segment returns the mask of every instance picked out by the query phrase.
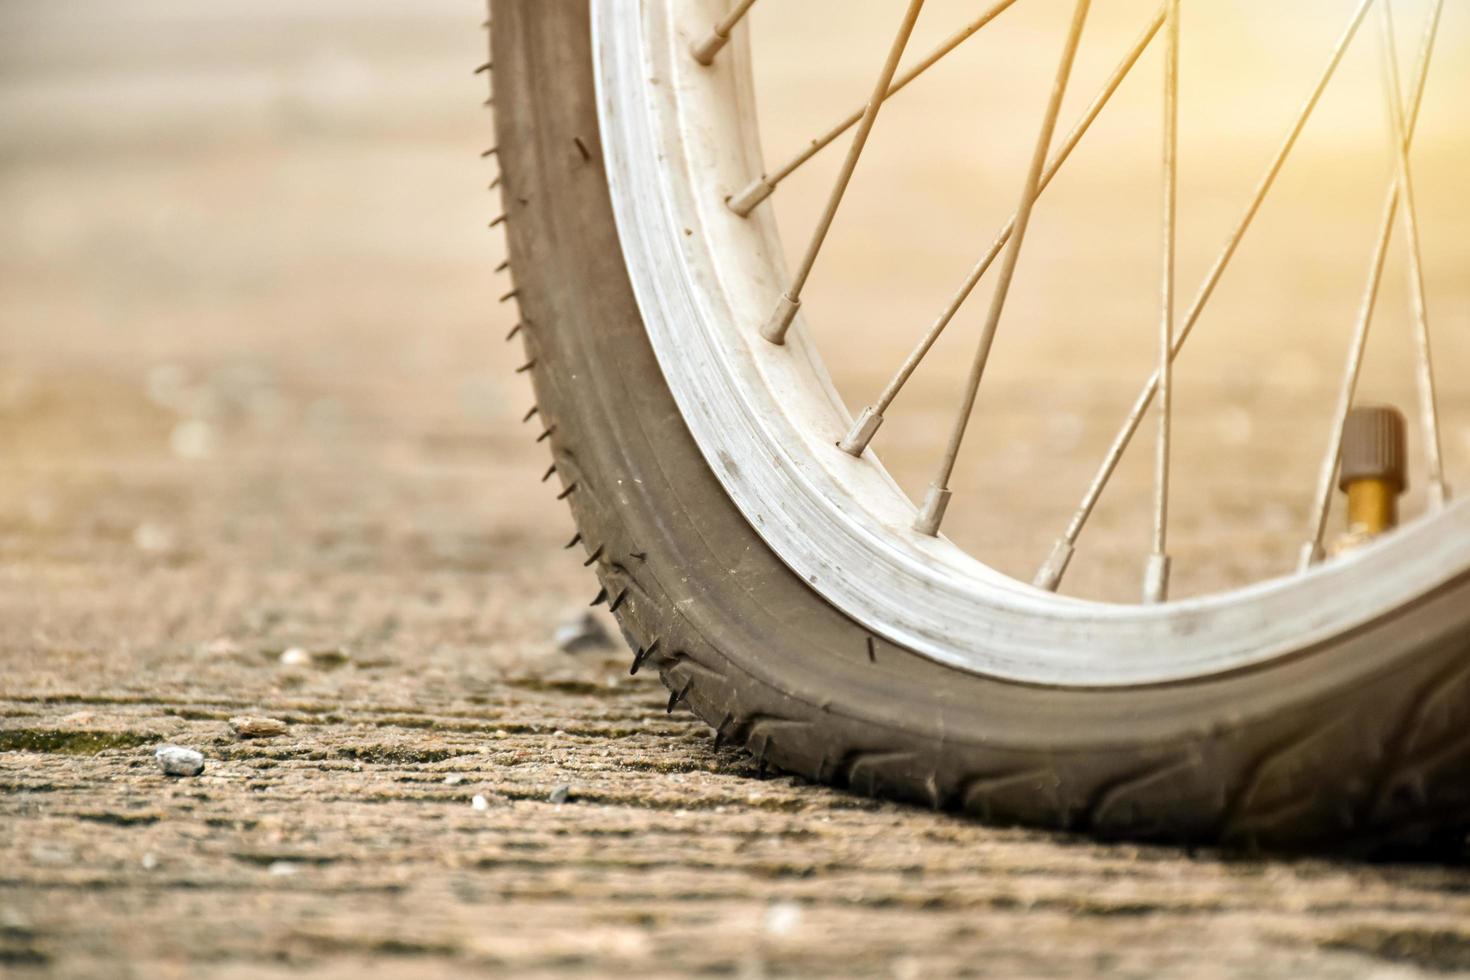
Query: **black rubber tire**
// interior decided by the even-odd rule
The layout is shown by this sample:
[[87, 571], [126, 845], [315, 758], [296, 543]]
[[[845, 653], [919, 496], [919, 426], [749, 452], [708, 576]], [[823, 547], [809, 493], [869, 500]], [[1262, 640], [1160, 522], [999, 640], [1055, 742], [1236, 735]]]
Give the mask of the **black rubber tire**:
[[854, 790], [970, 813], [985, 820], [1140, 839], [1282, 848], [1410, 846], [1462, 835], [1470, 819], [1470, 580], [1451, 582], [1431, 597], [1349, 637], [1252, 669], [1196, 681], [1127, 689], [1046, 688], [988, 679], [945, 667], [874, 637], [824, 602], [774, 556], [727, 498], [689, 435], [653, 356], [624, 267], [601, 159], [592, 67], [588, 0], [491, 0], [497, 141], [514, 285], [505, 299], [517, 301], [544, 440], [605, 596], [636, 653], [632, 668], [656, 669], [672, 697], [715, 728], [717, 739], [747, 747], [762, 764]]

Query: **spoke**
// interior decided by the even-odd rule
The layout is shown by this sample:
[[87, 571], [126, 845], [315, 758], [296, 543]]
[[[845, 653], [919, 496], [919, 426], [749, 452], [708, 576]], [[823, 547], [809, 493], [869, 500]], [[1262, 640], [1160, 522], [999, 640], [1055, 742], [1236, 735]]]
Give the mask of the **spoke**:
[[[781, 182], [862, 119], [867, 108], [866, 104], [856, 108], [846, 117], [817, 138], [813, 139], [785, 164], [752, 182], [729, 200], [728, 206], [741, 217], [746, 216], [772, 193]], [[884, 100], [892, 97], [1014, 4], [1018, 0], [1001, 0], [993, 6], [945, 40], [921, 61], [891, 82], [883, 96]]]
[[[855, 456], [862, 454], [884, 421], [884, 414], [943, 332], [958, 313], [1010, 240], [1015, 228], [1017, 215], [1013, 214], [952, 297], [948, 305], [913, 349], [875, 402], [864, 409], [850, 431], [838, 444], [841, 449]], [[1056, 152], [1041, 178], [1038, 195], [1046, 190], [1159, 31], [1165, 19], [1165, 8], [1162, 6], [1115, 69]]]
[[1090, 6], [1090, 0], [1077, 0], [1066, 41], [1017, 211], [1014, 229], [967, 381], [962, 407], [956, 417], [943, 457], [914, 524], [916, 532], [932, 536], [937, 534], [951, 495], [949, 483], [975, 402], [993, 341], [1003, 313], [1035, 204], [1040, 192], [1042, 175]]
[[1162, 221], [1163, 257], [1159, 346], [1159, 430], [1156, 453], [1153, 548], [1146, 567], [1143, 594], [1144, 602], [1161, 603], [1167, 598], [1170, 564], [1167, 549], [1167, 533], [1173, 385], [1172, 357], [1175, 305], [1178, 164], [1177, 153], [1179, 62], [1179, 0], [1169, 0], [1166, 30], [1165, 69], [1164, 167]]
[[[1387, 255], [1400, 204], [1399, 185], [1396, 173], [1387, 194], [1369, 266], [1367, 281], [1359, 308], [1330, 428], [1327, 448], [1322, 461], [1313, 506], [1311, 537], [1302, 549], [1298, 570], [1305, 570], [1323, 557], [1323, 542], [1330, 505], [1339, 467], [1344, 426], [1353, 403], [1369, 333], [1384, 274]], [[1406, 149], [1411, 148], [1417, 124], [1445, 0], [1437, 0], [1432, 10], [1419, 51], [1403, 141]]]
[[[1361, 0], [1347, 27], [1337, 42], [1319, 79], [1294, 120], [1285, 139], [1256, 188], [1245, 212], [1209, 271], [1190, 308], [1181, 322], [1173, 346], [1172, 357], [1177, 357], [1248, 231], [1329, 83], [1334, 75], [1374, 0]], [[1158, 388], [1160, 378], [1156, 369], [1144, 385], [1063, 534], [1035, 578], [1034, 585], [1054, 591], [1058, 586], [1075, 549], [1075, 543], [1141, 422]]]
[[734, 28], [745, 16], [757, 0], [738, 0], [728, 15], [715, 25], [708, 37], [692, 46], [691, 54], [701, 65], [710, 66], [717, 55], [727, 43]]
[[864, 148], [925, 0], [910, 0], [904, 19], [893, 41], [877, 83], [870, 97], [846, 158], [800, 266], [773, 313], [761, 330], [762, 337], [773, 343], [782, 344], [800, 306], [800, 294], [812, 270]]
[[1420, 401], [1420, 410], [1429, 468], [1429, 495], [1431, 507], [1438, 510], [1449, 498], [1444, 475], [1439, 419], [1431, 352], [1429, 324], [1418, 217], [1404, 118], [1391, 0], [1383, 0], [1381, 7], [1384, 85], [1402, 205], [1401, 210], [1408, 253], [1417, 349], [1417, 378]]

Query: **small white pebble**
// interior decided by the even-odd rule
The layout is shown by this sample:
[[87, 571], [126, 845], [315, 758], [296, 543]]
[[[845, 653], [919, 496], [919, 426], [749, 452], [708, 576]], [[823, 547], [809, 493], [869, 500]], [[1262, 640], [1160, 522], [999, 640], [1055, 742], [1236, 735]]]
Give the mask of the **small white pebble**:
[[172, 745], [166, 745], [156, 749], [155, 758], [163, 773], [173, 776], [198, 776], [204, 769], [205, 763], [204, 756], [199, 751]]
[[548, 796], [548, 801], [553, 804], [560, 805], [569, 801], [571, 789], [568, 784], [562, 784], [555, 787]]
[[564, 653], [574, 653], [595, 649], [612, 649], [613, 642], [607, 631], [595, 614], [584, 610], [578, 610], [560, 624], [554, 632], [553, 640], [558, 650]]
[[488, 810], [489, 805], [487, 800], [483, 795], [477, 794], [472, 798], [471, 805], [474, 810], [482, 812]]
[[155, 854], [151, 852], [147, 852], [142, 856], [140, 864], [143, 869], [149, 871], [154, 870], [157, 866], [158, 862]]
[[763, 928], [766, 935], [773, 937], [782, 937], [790, 935], [799, 927], [802, 916], [802, 906], [792, 902], [778, 902], [768, 907], [763, 918]]
[[282, 664], [288, 666], [309, 666], [327, 670], [334, 669], [351, 661], [350, 653], [343, 648], [333, 647], [311, 650], [301, 647], [291, 647], [284, 651], [279, 658]]
[[296, 874], [298, 870], [297, 865], [289, 861], [279, 860], [271, 863], [268, 867], [268, 874], [275, 876], [288, 876]]
[[239, 716], [230, 718], [228, 723], [237, 736], [243, 739], [275, 737], [287, 733], [288, 727], [285, 722], [272, 718], [260, 716]]
[[443, 782], [447, 785], [458, 785], [464, 782], [465, 778], [462, 774], [455, 773], [445, 776]]

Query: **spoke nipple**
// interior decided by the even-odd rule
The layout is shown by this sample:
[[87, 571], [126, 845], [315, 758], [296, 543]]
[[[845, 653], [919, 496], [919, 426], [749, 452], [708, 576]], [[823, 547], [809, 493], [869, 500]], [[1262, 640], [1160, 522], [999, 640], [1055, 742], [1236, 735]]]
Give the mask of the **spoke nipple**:
[[762, 337], [774, 344], [780, 345], [785, 343], [785, 338], [800, 307], [800, 300], [792, 298], [789, 294], [783, 294], [774, 312], [761, 329]]
[[923, 504], [912, 528], [919, 533], [933, 537], [937, 535], [952, 495], [949, 489], [931, 484], [926, 493]]
[[776, 185], [770, 181], [768, 177], [763, 176], [750, 184], [727, 202], [728, 208], [741, 217], [747, 217], [755, 208], [775, 191]]
[[694, 59], [700, 64], [707, 67], [712, 65], [716, 56], [729, 41], [729, 34], [723, 35], [715, 29], [707, 38], [691, 47], [691, 53]]
[[1168, 555], [1160, 553], [1153, 553], [1149, 557], [1146, 567], [1143, 588], [1143, 602], [1150, 604], [1161, 603], [1167, 601], [1171, 561]]
[[1056, 591], [1075, 551], [1075, 546], [1065, 538], [1059, 538], [1055, 543], [1051, 552], [1033, 580], [1033, 586], [1048, 591]]
[[1302, 545], [1299, 554], [1297, 570], [1301, 572], [1305, 572], [1323, 560], [1325, 556], [1324, 549], [1317, 541], [1309, 541]]
[[868, 446], [884, 420], [884, 416], [869, 405], [863, 410], [850, 430], [837, 445], [841, 450], [855, 457], [860, 457]]

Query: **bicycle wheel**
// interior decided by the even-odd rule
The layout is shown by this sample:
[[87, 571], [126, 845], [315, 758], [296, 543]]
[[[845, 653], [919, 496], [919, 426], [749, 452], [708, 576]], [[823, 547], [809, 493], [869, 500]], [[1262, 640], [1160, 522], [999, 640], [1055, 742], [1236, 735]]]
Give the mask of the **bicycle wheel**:
[[[998, 573], [937, 533], [950, 497], [943, 470], [917, 508], [882, 468], [870, 445], [883, 406], [851, 416], [835, 391], [801, 319], [799, 288], [821, 234], [793, 276], [764, 199], [782, 174], [762, 170], [743, 17], [751, 3], [491, 0], [492, 57], [498, 156], [520, 336], [537, 395], [535, 416], [601, 591], [635, 651], [631, 669], [656, 669], [671, 697], [761, 762], [818, 781], [1006, 822], [1131, 838], [1286, 847], [1420, 843], [1470, 824], [1470, 506], [1453, 501], [1346, 556], [1323, 562], [1313, 538], [1305, 571], [1223, 592], [1164, 602], [1168, 562], [1155, 547], [1143, 603], [1099, 603], [1055, 591], [1077, 537], [1069, 528], [1034, 584]], [[1056, 118], [1089, 4], [1081, 0], [1044, 59], [1062, 63], [1017, 210], [990, 258], [1004, 277], [1062, 140]], [[922, 0], [911, 0], [871, 98], [850, 120], [854, 165], [886, 92], [905, 81], [899, 59]], [[1160, 364], [1141, 395], [1142, 409], [1168, 384], [1172, 361], [1194, 321], [1167, 317]], [[1138, 43], [1175, 43], [1178, 3], [1165, 3]], [[1373, 0], [1361, 0], [1328, 69], [1369, 14]]]

